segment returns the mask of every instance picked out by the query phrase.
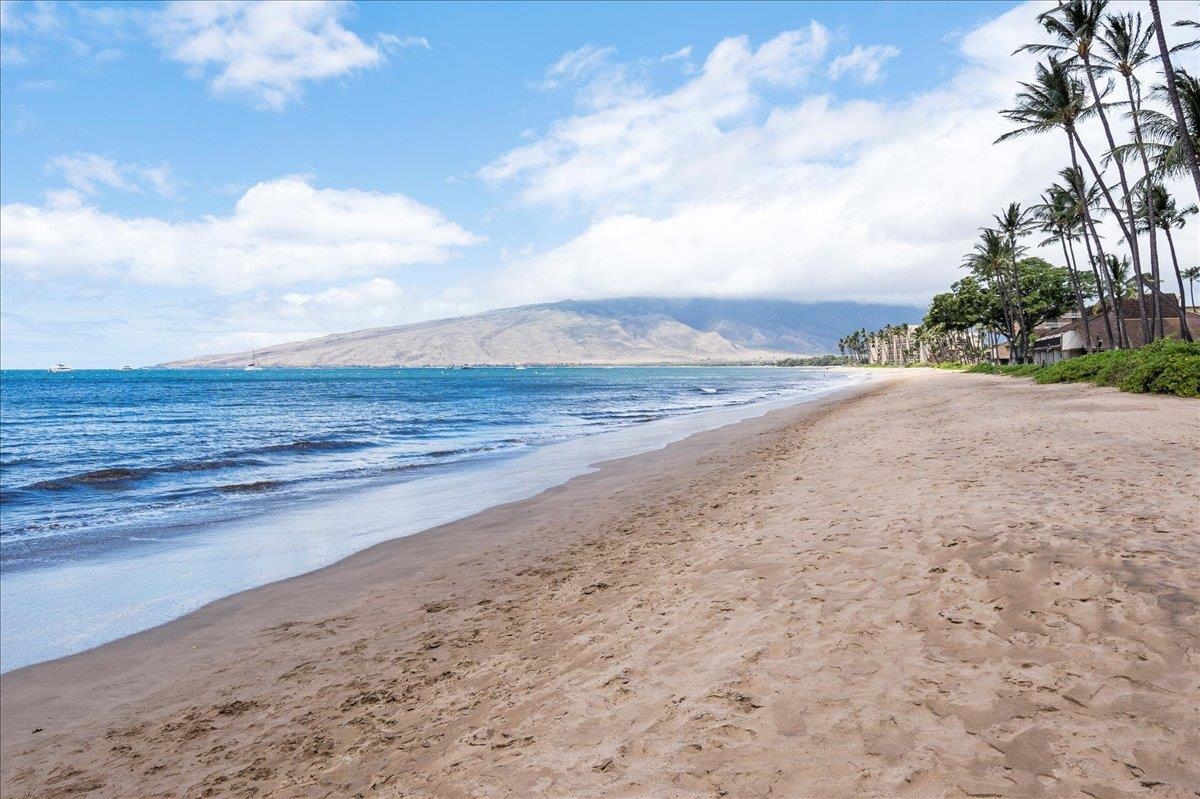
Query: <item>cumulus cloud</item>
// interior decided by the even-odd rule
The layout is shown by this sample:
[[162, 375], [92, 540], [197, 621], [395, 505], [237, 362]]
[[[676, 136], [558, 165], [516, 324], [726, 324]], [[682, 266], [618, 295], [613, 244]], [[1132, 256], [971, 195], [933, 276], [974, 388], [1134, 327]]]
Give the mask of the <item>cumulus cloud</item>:
[[312, 281], [334, 282], [348, 277], [374, 275], [396, 267], [445, 262], [456, 250], [484, 241], [435, 210], [401, 194], [317, 188], [309, 179], [293, 177], [256, 184], [242, 194], [231, 214], [181, 222], [152, 217], [127, 217], [108, 213], [85, 203], [79, 192], [64, 192], [48, 197], [47, 205], [8, 204], [0, 208], [0, 259], [8, 270], [28, 279], [83, 276], [163, 286], [204, 287], [223, 293], [237, 293], [263, 286], [290, 286]]
[[864, 85], [874, 84], [884, 77], [883, 69], [886, 63], [900, 54], [900, 49], [889, 45], [856, 45], [850, 52], [837, 57], [831, 61], [828, 70], [829, 78], [836, 80], [848, 75], [855, 77], [858, 82]]
[[146, 187], [165, 198], [174, 198], [178, 193], [168, 164], [122, 164], [109, 157], [87, 152], [77, 152], [56, 157], [47, 163], [47, 170], [59, 173], [71, 188], [88, 195], [97, 196], [103, 187], [129, 192], [140, 192]]
[[[778, 36], [756, 48], [743, 36], [724, 40], [711, 51], [699, 73], [676, 89], [557, 120], [546, 133], [501, 155], [479, 173], [494, 185], [512, 187], [526, 204], [579, 212], [587, 217], [585, 229], [564, 243], [509, 263], [498, 283], [511, 301], [637, 294], [788, 297], [811, 300], [923, 301], [962, 275], [957, 266], [981, 227], [1009, 200], [1032, 203], [1068, 159], [1065, 141], [1045, 136], [994, 146], [991, 142], [1009, 126], [997, 113], [1011, 102], [1019, 81], [1032, 74], [1033, 55], [1010, 55], [1020, 44], [1044, 37], [1034, 19], [1045, 3], [1017, 7], [964, 36], [957, 45], [963, 65], [939, 87], [901, 99], [849, 102], [806, 90], [804, 79], [816, 69], [830, 69], [824, 58], [828, 36], [819, 25]], [[874, 54], [839, 66], [839, 74], [870, 78]]]
[[657, 193], [673, 193], [683, 188], [677, 177], [690, 174], [692, 179], [712, 179], [719, 160], [710, 156], [762, 106], [759, 88], [794, 86], [805, 81], [822, 58], [831, 38], [827, 29], [814, 21], [805, 29], [782, 33], [754, 49], [746, 36], [725, 39], [710, 52], [699, 74], [674, 91], [661, 95], [629, 90], [626, 100], [557, 121], [546, 135], [502, 155], [478, 172], [481, 177], [494, 184], [517, 182], [521, 197], [528, 203], [548, 203], [562, 208], [609, 203], [621, 205]]
[[350, 4], [330, 1], [294, 2], [198, 2], [186, 1], [170, 4], [152, 20], [151, 31], [169, 58], [188, 65], [192, 77], [206, 77], [215, 96], [242, 98], [263, 109], [279, 110], [302, 96], [305, 82], [326, 79], [382, 64], [387, 48], [402, 46], [429, 46], [421, 37], [401, 38], [388, 34], [370, 45], [340, 23]]

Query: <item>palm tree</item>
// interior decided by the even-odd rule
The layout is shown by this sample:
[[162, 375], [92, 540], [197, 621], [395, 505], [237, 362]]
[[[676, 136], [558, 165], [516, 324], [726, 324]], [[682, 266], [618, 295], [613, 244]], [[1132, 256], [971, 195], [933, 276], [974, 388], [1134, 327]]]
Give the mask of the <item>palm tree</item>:
[[1195, 291], [1195, 282], [1200, 279], [1200, 266], [1194, 266], [1189, 268], [1182, 270], [1181, 275], [1188, 280], [1191, 296], [1190, 308], [1196, 308]]
[[[1158, 0], [1149, 0], [1160, 57], [1164, 71], [1166, 93], [1173, 112], [1178, 131], [1184, 133], [1193, 129], [1187, 124], [1181, 94], [1177, 85], [1176, 72], [1171, 63], [1170, 50], [1166, 41], [1159, 7]], [[1179, 135], [1182, 160], [1191, 172], [1197, 193], [1200, 199], [1200, 163], [1197, 156], [1197, 148], [1189, 135]]]
[[[1042, 202], [1034, 208], [1035, 217], [1041, 221], [1041, 231], [1051, 235], [1038, 246], [1047, 246], [1057, 239], [1061, 246], [1076, 300], [1076, 305], [1085, 331], [1090, 330], [1089, 313], [1079, 277], [1078, 266], [1073, 256], [1073, 247], [1068, 247], [1068, 241], [1077, 237], [1076, 230], [1082, 225], [1082, 221], [1076, 212], [1076, 202], [1070, 191], [1055, 183], [1050, 186], [1041, 196]], [[1086, 352], [1091, 352], [1091, 335], [1084, 335]]]
[[[1173, 115], [1163, 113], [1151, 108], [1142, 109], [1142, 128], [1145, 141], [1144, 146], [1154, 159], [1155, 171], [1161, 176], [1183, 175], [1188, 169], [1184, 149], [1185, 142], [1190, 142], [1193, 147], [1200, 148], [1200, 80], [1183, 70], [1175, 70], [1175, 81], [1182, 107], [1188, 136], [1180, 136], [1181, 129]], [[1164, 99], [1168, 93], [1166, 85], [1155, 86], [1151, 96], [1156, 99]], [[1120, 147], [1117, 152], [1122, 153], [1128, 148]]]
[[[1075, 188], [1077, 196], [1084, 199], [1087, 195], [1082, 186], [1082, 178], [1077, 153], [1083, 154], [1097, 180], [1097, 185], [1106, 198], [1120, 226], [1127, 242], [1135, 237], [1121, 218], [1096, 166], [1078, 135], [1076, 127], [1078, 121], [1094, 111], [1094, 106], [1088, 104], [1081, 81], [1073, 77], [1065, 66], [1052, 56], [1046, 62], [1037, 64], [1034, 82], [1021, 82], [1014, 108], [1001, 111], [1004, 117], [1022, 125], [996, 139], [996, 143], [1021, 136], [1046, 132], [1057, 128], [1063, 130], [1067, 136], [1071, 161], [1071, 175], [1077, 175], [1081, 184]], [[1104, 261], [1089, 202], [1081, 202], [1085, 225], [1093, 233], [1100, 263]], [[1148, 339], [1148, 329], [1144, 313], [1140, 318]], [[1091, 252], [1089, 243], [1089, 257], [1094, 265], [1098, 262]], [[1096, 279], [1100, 286], [1101, 269], [1097, 269]], [[1115, 347], [1121, 345], [1109, 336]], [[1125, 337], [1117, 330], [1121, 340]], [[1118, 328], [1122, 325], [1118, 317]]]
[[1144, 220], [1146, 230], [1152, 238], [1156, 237], [1158, 230], [1163, 230], [1166, 235], [1176, 276], [1179, 293], [1179, 315], [1181, 336], [1188, 341], [1193, 340], [1187, 324], [1186, 314], [1183, 308], [1185, 303], [1183, 279], [1171, 231], [1172, 227], [1181, 229], [1185, 226], [1187, 217], [1197, 213], [1197, 205], [1192, 205], [1179, 209], [1175, 200], [1162, 184], [1149, 184], [1147, 190], [1141, 193], [1138, 211], [1140, 218]]
[[1028, 315], [1026, 314], [1020, 288], [1020, 275], [1017, 263], [1025, 248], [1018, 247], [1017, 238], [1026, 234], [1031, 224], [1029, 210], [1022, 210], [1020, 204], [1015, 202], [1009, 204], [1001, 213], [993, 216], [998, 231], [1007, 238], [1007, 249], [1009, 274], [1006, 279], [1011, 281], [1012, 294], [1016, 319], [1019, 324], [1017, 349], [1019, 362], [1025, 362], [1030, 343], [1030, 328]]
[[1010, 357], [1019, 356], [1019, 346], [1016, 329], [1018, 322], [1013, 290], [1006, 278], [1011, 258], [1007, 238], [995, 229], [983, 229], [980, 233], [980, 239], [974, 246], [972, 252], [965, 256], [963, 265], [971, 270], [978, 280], [985, 285], [992, 287], [1000, 301], [1005, 333], [1010, 343]]
[[[1060, 0], [1057, 7], [1039, 15], [1037, 19], [1046, 31], [1056, 38], [1056, 43], [1026, 45], [1021, 49], [1036, 52], [1050, 52], [1066, 55], [1065, 64], [1072, 66], [1079, 62], [1092, 94], [1095, 110], [1100, 120], [1110, 153], [1117, 148], [1104, 107], [1105, 92], [1101, 92], [1096, 79], [1098, 68], [1093, 59], [1093, 50], [1108, 0]], [[1119, 182], [1123, 195], [1125, 217], [1121, 215], [1110, 195], [1102, 175], [1086, 151], [1082, 151], [1097, 181], [1101, 186], [1115, 218], [1124, 235], [1132, 256], [1135, 272], [1141, 277], [1142, 271], [1137, 239], [1132, 230], [1133, 211], [1128, 179], [1122, 161], [1116, 160]], [[1140, 313], [1144, 333], [1149, 331], [1143, 308]]]
[[1119, 297], [1130, 299], [1136, 296], [1137, 292], [1136, 280], [1131, 274], [1131, 263], [1127, 255], [1119, 259], [1116, 255], [1111, 254], [1107, 256], [1106, 266], [1114, 286], [1118, 287]]
[[[1077, 212], [1081, 217], [1082, 237], [1099, 297], [1099, 304], [1110, 346], [1120, 348], [1129, 344], [1123, 313], [1123, 305], [1104, 265], [1108, 261], [1091, 211], [1099, 207], [1099, 189], [1094, 185], [1088, 186], [1081, 170], [1077, 168], [1067, 168], [1059, 171], [1067, 189], [1075, 199]], [[1115, 330], [1108, 311], [1110, 301], [1116, 323]]]
[[[1152, 27], [1143, 29], [1141, 14], [1127, 13], [1122, 15], [1107, 15], [1097, 40], [1095, 58], [1100, 71], [1118, 75], [1125, 84], [1133, 127], [1134, 144], [1144, 170], [1144, 181], [1150, 179], [1151, 169], [1141, 131], [1140, 114], [1142, 103], [1140, 82], [1135, 71], [1150, 60], [1149, 46], [1153, 33]], [[1161, 336], [1163, 329], [1161, 304], [1157, 293], [1151, 293], [1150, 330]], [[1160, 280], [1157, 236], [1149, 237], [1149, 245], [1151, 280], [1157, 286]], [[1142, 291], [1140, 269], [1138, 275], [1137, 293], [1142, 315], [1146, 315], [1146, 299]], [[1149, 227], [1156, 230], [1153, 204], [1149, 204]]]

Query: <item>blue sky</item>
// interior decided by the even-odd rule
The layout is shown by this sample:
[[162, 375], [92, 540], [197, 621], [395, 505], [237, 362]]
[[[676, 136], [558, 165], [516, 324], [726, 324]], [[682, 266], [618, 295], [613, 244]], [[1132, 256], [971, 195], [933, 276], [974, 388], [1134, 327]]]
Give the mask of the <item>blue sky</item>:
[[1064, 157], [1047, 144], [998, 150], [989, 144], [1002, 125], [994, 113], [1028, 70], [1027, 60], [1008, 57], [1037, 10], [1008, 2], [937, 3], [391, 4], [62, 4], [4, 0], [0, 81], [0, 192], [5, 211], [0, 258], [1, 361], [6, 368], [140, 364], [372, 325], [392, 324], [530, 301], [628, 294], [695, 294], [921, 302], [953, 278], [959, 255], [990, 210], [1011, 199], [1031, 200]]

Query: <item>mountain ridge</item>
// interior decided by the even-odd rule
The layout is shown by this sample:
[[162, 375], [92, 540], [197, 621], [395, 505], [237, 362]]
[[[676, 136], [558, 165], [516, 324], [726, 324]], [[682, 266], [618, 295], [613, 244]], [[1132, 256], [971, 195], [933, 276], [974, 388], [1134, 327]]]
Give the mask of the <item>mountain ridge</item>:
[[[507, 364], [618, 364], [763, 362], [789, 357], [836, 352], [836, 340], [856, 329], [919, 320], [922, 310], [914, 306], [851, 303], [845, 302], [805, 303], [777, 300], [640, 297], [602, 300], [567, 300], [492, 310], [470, 315], [395, 326], [368, 328], [254, 350], [254, 358], [260, 366], [303, 367], [500, 365]], [[178, 359], [161, 365], [178, 368], [235, 367], [251, 362], [250, 350]]]

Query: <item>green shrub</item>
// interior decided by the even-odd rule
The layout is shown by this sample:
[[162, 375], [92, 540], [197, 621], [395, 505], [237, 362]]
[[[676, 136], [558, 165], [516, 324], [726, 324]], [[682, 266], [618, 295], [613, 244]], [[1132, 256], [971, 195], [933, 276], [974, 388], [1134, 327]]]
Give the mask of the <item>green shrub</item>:
[[1091, 354], [1049, 365], [1037, 371], [1033, 378], [1039, 383], [1090, 382], [1103, 386], [1114, 386], [1126, 391], [1137, 393], [1160, 393], [1188, 397], [1200, 397], [1200, 345], [1167, 338], [1138, 349], [1109, 351]]
[[1150, 345], [1146, 354], [1116, 383], [1122, 390], [1140, 393], [1169, 393], [1181, 396], [1195, 397], [1200, 396], [1200, 346], [1193, 346], [1193, 353], [1177, 347], [1157, 347]]

